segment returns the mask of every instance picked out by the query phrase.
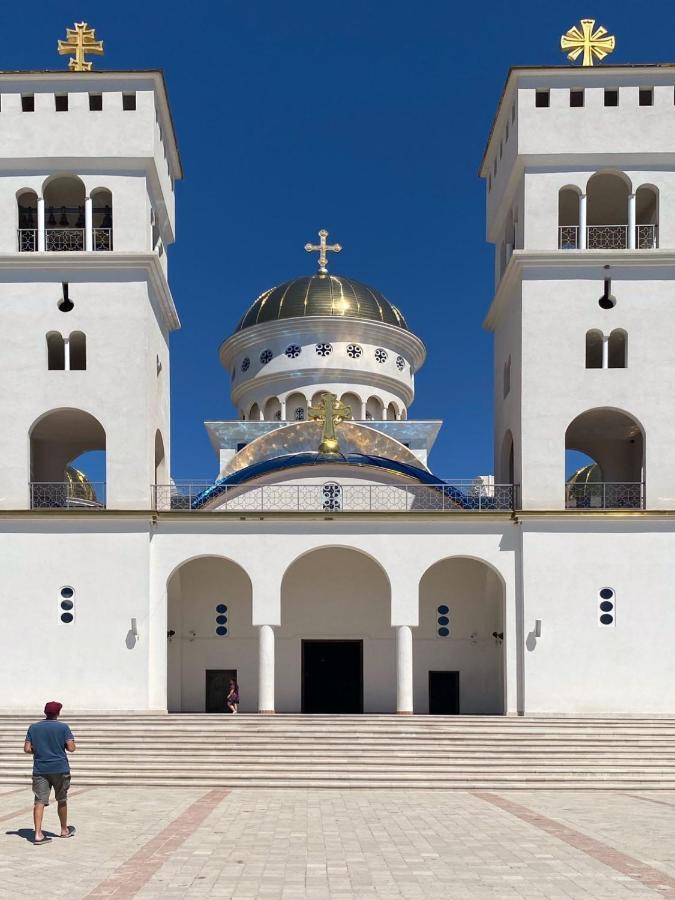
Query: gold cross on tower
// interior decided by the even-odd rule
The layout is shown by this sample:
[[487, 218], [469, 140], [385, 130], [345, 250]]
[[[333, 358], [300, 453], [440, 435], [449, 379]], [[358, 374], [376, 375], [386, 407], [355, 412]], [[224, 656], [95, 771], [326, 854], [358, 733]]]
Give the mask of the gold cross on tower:
[[565, 51], [570, 50], [567, 55], [569, 60], [575, 62], [583, 52], [582, 66], [594, 66], [594, 57], [601, 61], [615, 49], [616, 41], [614, 36], [607, 36], [607, 30], [604, 26], [600, 26], [594, 31], [595, 19], [581, 19], [581, 30], [576, 26], [571, 27], [561, 38], [561, 49]]
[[93, 63], [85, 59], [85, 53], [102, 55], [104, 51], [102, 41], [97, 41], [95, 37], [95, 29], [89, 27], [86, 22], [74, 23], [74, 29], [66, 28], [66, 41], [58, 40], [58, 51], [59, 55], [76, 54], [69, 61], [68, 67], [70, 71], [91, 71]]
[[318, 261], [320, 274], [323, 275], [327, 274], [327, 262], [328, 264], [327, 252], [334, 252], [338, 253], [342, 250], [342, 246], [338, 243], [331, 245], [327, 245], [327, 238], [329, 233], [326, 229], [322, 229], [318, 232], [320, 240], [318, 245], [307, 243], [304, 249], [308, 252], [319, 252], [319, 257]]
[[310, 406], [308, 412], [310, 419], [323, 423], [322, 439], [319, 448], [319, 453], [328, 454], [336, 454], [340, 452], [335, 430], [335, 425], [352, 418], [351, 408], [338, 400], [335, 394], [326, 391], [322, 396], [318, 406]]

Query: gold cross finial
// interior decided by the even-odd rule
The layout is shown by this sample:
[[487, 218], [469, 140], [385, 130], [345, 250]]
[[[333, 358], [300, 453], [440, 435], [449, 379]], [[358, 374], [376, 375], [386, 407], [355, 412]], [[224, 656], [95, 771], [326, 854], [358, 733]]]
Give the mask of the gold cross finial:
[[594, 31], [595, 19], [582, 19], [580, 22], [581, 30], [576, 26], [571, 27], [561, 38], [561, 50], [568, 51], [567, 58], [574, 63], [583, 52], [582, 66], [594, 66], [594, 57], [601, 61], [615, 49], [616, 41], [614, 36], [608, 35], [607, 30], [604, 26], [600, 26]]
[[327, 245], [327, 238], [329, 233], [326, 229], [322, 229], [318, 232], [320, 240], [318, 245], [307, 243], [304, 249], [308, 252], [319, 252], [319, 257], [318, 261], [320, 274], [323, 275], [327, 274], [327, 262], [328, 264], [327, 252], [334, 252], [338, 253], [342, 250], [342, 246], [338, 243], [331, 245]]
[[59, 40], [57, 47], [59, 55], [75, 54], [69, 61], [68, 67], [70, 71], [91, 71], [93, 63], [85, 59], [85, 53], [102, 55], [104, 51], [102, 41], [97, 41], [95, 35], [95, 29], [89, 27], [86, 22], [74, 23], [74, 28], [66, 28], [66, 41]]
[[335, 394], [326, 391], [322, 396], [318, 406], [310, 406], [308, 412], [310, 419], [323, 423], [322, 439], [319, 448], [319, 453], [328, 454], [336, 454], [340, 452], [335, 430], [335, 425], [352, 418], [351, 408], [337, 399]]

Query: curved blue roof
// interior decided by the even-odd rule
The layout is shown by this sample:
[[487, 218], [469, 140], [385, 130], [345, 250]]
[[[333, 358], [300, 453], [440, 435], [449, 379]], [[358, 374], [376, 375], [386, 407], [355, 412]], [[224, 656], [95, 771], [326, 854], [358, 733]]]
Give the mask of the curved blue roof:
[[191, 504], [191, 509], [199, 509], [226, 491], [230, 487], [243, 484], [252, 479], [270, 473], [300, 467], [327, 463], [350, 466], [371, 467], [398, 473], [414, 479], [423, 484], [435, 487], [442, 491], [461, 508], [473, 508], [476, 502], [457, 488], [451, 485], [424, 469], [394, 460], [376, 456], [354, 453], [343, 455], [327, 455], [316, 452], [303, 452], [280, 456], [255, 463], [217, 481], [194, 498]]

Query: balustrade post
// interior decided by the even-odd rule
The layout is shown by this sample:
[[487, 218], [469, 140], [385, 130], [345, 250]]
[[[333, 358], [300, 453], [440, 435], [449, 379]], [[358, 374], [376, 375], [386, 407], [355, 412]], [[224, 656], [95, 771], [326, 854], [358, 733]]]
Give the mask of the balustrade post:
[[258, 714], [274, 714], [275, 710], [275, 635], [271, 625], [259, 625], [258, 657]]
[[37, 247], [38, 251], [45, 251], [45, 206], [44, 197], [40, 196], [37, 200], [37, 227], [38, 231], [37, 238]]
[[85, 251], [93, 251], [93, 205], [91, 196], [85, 196]]
[[587, 247], [587, 195], [583, 192], [579, 197], [579, 225], [578, 248], [585, 250]]
[[636, 249], [636, 194], [631, 192], [628, 196], [628, 238], [627, 245], [628, 249]]

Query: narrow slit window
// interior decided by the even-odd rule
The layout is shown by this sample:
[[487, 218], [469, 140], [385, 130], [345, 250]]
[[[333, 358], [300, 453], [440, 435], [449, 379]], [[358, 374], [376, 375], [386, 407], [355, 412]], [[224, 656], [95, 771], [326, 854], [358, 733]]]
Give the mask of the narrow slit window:
[[583, 89], [578, 89], [576, 90], [570, 90], [570, 107], [576, 108], [584, 106], [584, 93]]
[[94, 93], [89, 93], [89, 107], [90, 111], [102, 111], [103, 107], [103, 99], [102, 94]]
[[614, 89], [606, 88], [604, 92], [604, 107], [617, 107], [619, 104], [619, 94], [618, 89]]
[[35, 102], [33, 94], [25, 94], [21, 96], [21, 107], [23, 112], [33, 112], [35, 108]]
[[132, 93], [124, 93], [122, 97], [122, 106], [123, 110], [127, 111], [131, 111], [136, 110], [136, 92]]
[[639, 91], [639, 106], [653, 106], [653, 88], [641, 88]]
[[547, 90], [537, 90], [535, 96], [535, 106], [539, 108], [545, 108], [550, 106], [550, 92]]
[[55, 111], [68, 111], [68, 94], [55, 94]]

